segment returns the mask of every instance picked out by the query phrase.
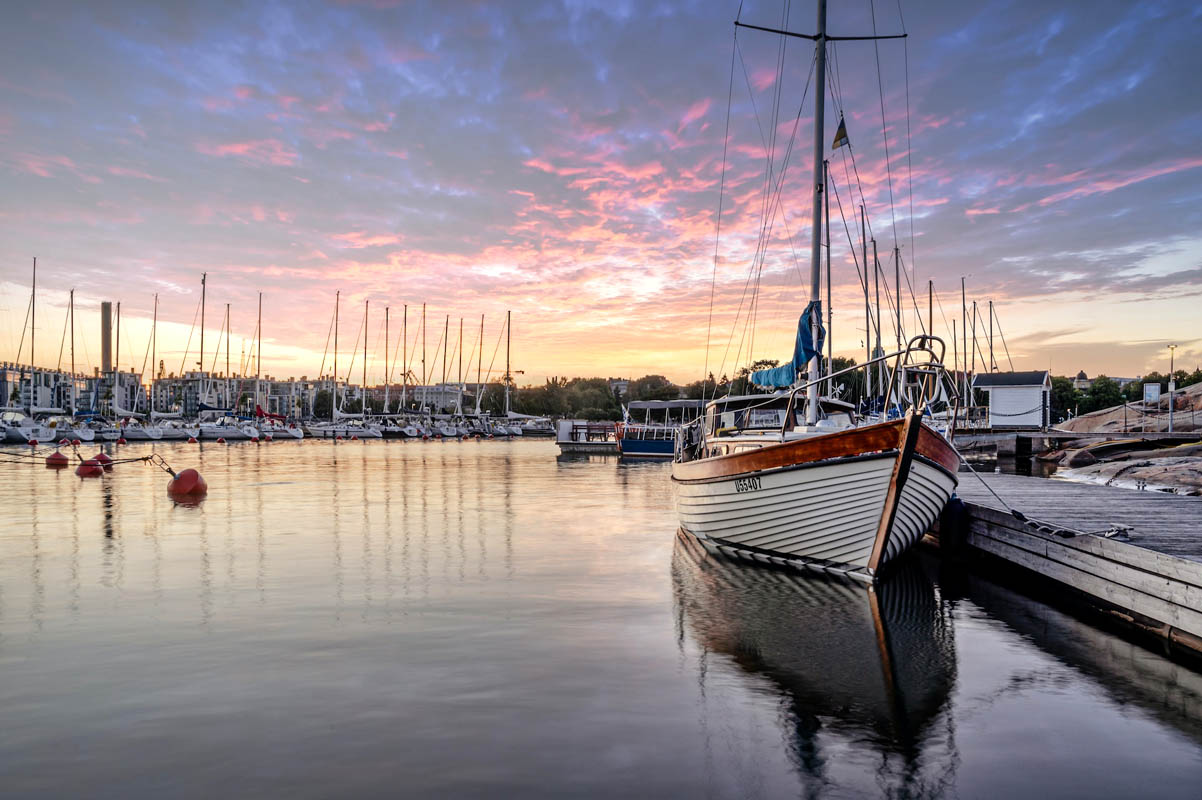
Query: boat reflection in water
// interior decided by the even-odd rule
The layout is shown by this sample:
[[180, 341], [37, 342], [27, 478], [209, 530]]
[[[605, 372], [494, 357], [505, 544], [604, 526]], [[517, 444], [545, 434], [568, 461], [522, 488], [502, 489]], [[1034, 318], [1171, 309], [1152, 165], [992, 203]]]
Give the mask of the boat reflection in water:
[[752, 567], [706, 551], [696, 539], [681, 530], [677, 537], [671, 568], [682, 635], [692, 635], [701, 651], [726, 655], [743, 671], [766, 678], [778, 687], [787, 713], [786, 736], [801, 776], [827, 783], [833, 770], [860, 765], [864, 789], [902, 795], [924, 794], [950, 784], [957, 761], [951, 735], [949, 699], [957, 676], [952, 622], [946, 607], [915, 557], [903, 559], [884, 581], [873, 587], [836, 578], [806, 575], [774, 567]]

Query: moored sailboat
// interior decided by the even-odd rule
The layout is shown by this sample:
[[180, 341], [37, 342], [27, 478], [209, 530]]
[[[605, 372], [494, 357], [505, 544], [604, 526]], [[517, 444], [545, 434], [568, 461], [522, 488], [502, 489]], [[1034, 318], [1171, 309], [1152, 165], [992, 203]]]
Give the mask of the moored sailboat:
[[[750, 373], [753, 384], [778, 390], [774, 394], [718, 398], [708, 403], [703, 419], [681, 429], [676, 441], [672, 478], [676, 486], [681, 528], [709, 547], [755, 560], [803, 565], [841, 573], [869, 582], [921, 537], [937, 517], [957, 485], [958, 454], [925, 418], [944, 378], [942, 341], [928, 333], [911, 338], [899, 351], [871, 359], [857, 367], [820, 375], [825, 330], [822, 324], [821, 269], [823, 206], [827, 178], [824, 166], [824, 91], [815, 92], [813, 213], [811, 230], [810, 301], [799, 321], [792, 360], [782, 366]], [[872, 423], [860, 419], [852, 405], [819, 394], [844, 372], [885, 367], [892, 361], [883, 408], [901, 408], [900, 418]], [[825, 0], [819, 0], [816, 36], [754, 26], [736, 25], [815, 41], [815, 85], [825, 87], [826, 42], [846, 38], [827, 36]]]

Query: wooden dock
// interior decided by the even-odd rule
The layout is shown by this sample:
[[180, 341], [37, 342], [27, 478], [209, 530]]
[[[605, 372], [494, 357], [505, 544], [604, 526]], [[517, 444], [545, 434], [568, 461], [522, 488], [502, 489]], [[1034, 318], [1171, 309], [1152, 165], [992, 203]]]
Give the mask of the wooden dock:
[[[1014, 475], [981, 474], [982, 481], [968, 473], [961, 473], [957, 496], [965, 503], [965, 513], [950, 507], [932, 534], [942, 550], [985, 554], [1023, 568], [1066, 587], [1104, 613], [1198, 653], [1202, 653], [1202, 498]], [[1027, 524], [1013, 517], [984, 484], [1028, 518]]]

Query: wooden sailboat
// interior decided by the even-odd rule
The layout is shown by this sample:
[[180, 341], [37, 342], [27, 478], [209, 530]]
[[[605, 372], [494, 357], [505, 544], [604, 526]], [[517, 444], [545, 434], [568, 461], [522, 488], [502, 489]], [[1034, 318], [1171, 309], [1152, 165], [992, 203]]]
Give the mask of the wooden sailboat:
[[[821, 240], [824, 188], [823, 91], [815, 92], [814, 172], [810, 302], [799, 323], [792, 363], [752, 374], [753, 383], [784, 389], [774, 394], [719, 398], [709, 403], [701, 421], [681, 429], [676, 442], [672, 478], [676, 486], [680, 527], [707, 547], [758, 560], [798, 564], [843, 573], [871, 582], [887, 564], [909, 549], [933, 523], [957, 485], [958, 454], [922, 417], [944, 377], [942, 342], [929, 334], [912, 338], [903, 350], [871, 359], [856, 369], [869, 369], [893, 362], [888, 385], [898, 409], [908, 406], [896, 419], [865, 425], [850, 404], [819, 396], [820, 387], [847, 370], [820, 376], [823, 337], [821, 298]], [[815, 40], [816, 86], [825, 86], [826, 42], [843, 38], [826, 35], [826, 0], [819, 0], [816, 36], [754, 26], [761, 31]]]

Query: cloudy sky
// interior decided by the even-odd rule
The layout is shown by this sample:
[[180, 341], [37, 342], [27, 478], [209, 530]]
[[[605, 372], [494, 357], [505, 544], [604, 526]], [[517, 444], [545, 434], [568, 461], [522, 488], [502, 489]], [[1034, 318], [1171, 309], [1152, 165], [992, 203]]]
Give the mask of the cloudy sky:
[[[813, 95], [811, 43], [733, 27], [734, 21], [812, 32], [814, 3], [710, 2], [379, 3], [32, 3], [9, 7], [0, 38], [0, 358], [16, 357], [28, 308], [31, 260], [38, 256], [37, 361], [52, 366], [62, 358], [67, 289], [77, 291], [77, 364], [98, 364], [98, 303], [122, 301], [121, 367], [143, 368], [154, 294], [159, 294], [158, 353], [169, 373], [197, 358], [200, 273], [208, 272], [206, 363], [231, 305], [234, 364], [255, 334], [257, 292], [264, 293], [263, 369], [275, 375], [316, 374], [325, 357], [336, 292], [342, 292], [339, 368], [346, 373], [369, 299], [369, 380], [383, 376], [383, 309], [390, 306], [392, 351], [398, 349], [403, 305], [409, 304], [409, 351], [418, 348], [420, 306], [427, 304], [430, 371], [445, 319], [464, 317], [471, 370], [483, 313], [485, 368], [493, 363], [505, 311], [512, 308], [514, 366], [522, 383], [553, 375], [667, 375], [683, 382], [760, 357], [788, 358], [793, 325], [808, 296]], [[847, 238], [860, 248], [856, 207], [863, 201], [891, 284], [895, 244], [905, 265], [904, 326], [908, 332], [933, 280], [937, 331], [960, 324], [960, 277], [965, 275], [970, 300], [997, 305], [1000, 365], [1123, 375], [1167, 368], [1168, 342], [1191, 370], [1202, 358], [1202, 5], [1182, 2], [832, 2], [833, 34], [908, 33], [908, 40], [832, 45], [826, 142], [844, 111], [852, 146], [831, 156], [835, 352], [863, 354], [864, 302]]]

